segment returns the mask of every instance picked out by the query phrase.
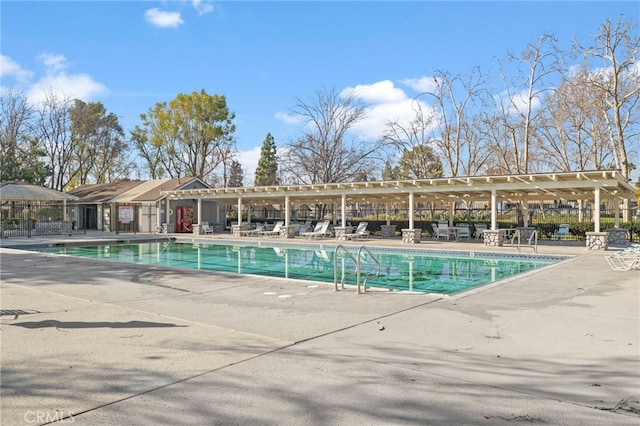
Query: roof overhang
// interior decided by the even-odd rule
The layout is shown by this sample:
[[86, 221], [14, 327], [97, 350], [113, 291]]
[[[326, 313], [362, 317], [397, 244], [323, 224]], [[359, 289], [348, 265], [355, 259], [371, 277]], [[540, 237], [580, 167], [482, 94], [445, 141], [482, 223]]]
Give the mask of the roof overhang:
[[413, 194], [414, 202], [427, 201], [488, 201], [494, 191], [498, 201], [511, 201], [561, 199], [570, 200], [593, 199], [596, 190], [600, 189], [600, 199], [634, 199], [636, 187], [616, 171], [581, 171], [577, 172], [547, 173], [518, 175], [484, 176], [405, 180], [299, 185], [285, 185], [258, 187], [216, 188], [164, 191], [164, 195], [171, 199], [194, 199], [211, 200], [229, 204], [236, 203], [240, 198], [243, 203], [264, 204], [280, 204], [287, 196], [290, 203], [338, 203], [345, 197], [346, 202], [385, 202], [396, 203], [408, 202], [408, 195]]

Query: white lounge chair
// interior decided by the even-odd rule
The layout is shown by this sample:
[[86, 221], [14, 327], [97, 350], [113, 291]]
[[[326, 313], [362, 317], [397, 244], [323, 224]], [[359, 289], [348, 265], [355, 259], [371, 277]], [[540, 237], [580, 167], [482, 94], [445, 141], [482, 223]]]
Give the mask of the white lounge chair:
[[315, 227], [313, 231], [309, 232], [304, 232], [299, 235], [305, 238], [323, 238], [331, 236], [331, 234], [328, 229], [330, 221], [325, 221], [323, 222], [318, 222]]
[[257, 226], [253, 229], [242, 230], [238, 231], [238, 235], [241, 236], [253, 236], [260, 235], [260, 233], [264, 231], [264, 225], [255, 225]]
[[640, 270], [640, 248], [633, 246], [616, 253], [606, 257], [607, 262], [612, 269], [617, 271]]
[[284, 225], [284, 221], [277, 221], [272, 230], [266, 231], [264, 231], [264, 230], [260, 232], [260, 235], [265, 236], [280, 236], [282, 226]]
[[344, 237], [351, 240], [356, 239], [364, 239], [368, 238], [369, 234], [369, 231], [367, 230], [368, 224], [368, 222], [359, 222], [358, 226], [354, 232], [349, 234], [344, 234]]

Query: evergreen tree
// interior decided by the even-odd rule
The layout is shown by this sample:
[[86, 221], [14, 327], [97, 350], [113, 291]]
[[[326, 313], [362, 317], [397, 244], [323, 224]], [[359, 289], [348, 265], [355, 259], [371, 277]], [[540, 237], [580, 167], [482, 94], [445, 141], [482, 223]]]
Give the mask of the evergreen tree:
[[277, 173], [278, 168], [276, 147], [274, 139], [272, 135], [268, 133], [263, 143], [261, 150], [260, 157], [255, 174], [255, 186], [263, 186], [276, 185], [278, 184]]
[[244, 182], [244, 173], [241, 165], [237, 160], [232, 160], [230, 168], [229, 181], [227, 187], [243, 187], [244, 185], [243, 180]]

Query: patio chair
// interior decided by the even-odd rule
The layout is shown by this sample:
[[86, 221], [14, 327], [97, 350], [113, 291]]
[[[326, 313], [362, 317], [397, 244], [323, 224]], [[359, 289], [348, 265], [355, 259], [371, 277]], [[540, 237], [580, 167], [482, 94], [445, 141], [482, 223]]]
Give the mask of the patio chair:
[[570, 234], [570, 226], [567, 224], [560, 224], [558, 230], [554, 232], [554, 237], [560, 239], [568, 237]]
[[304, 238], [318, 238], [329, 237], [330, 235], [329, 227], [330, 221], [326, 221], [322, 222], [318, 222], [315, 227], [313, 231], [309, 232], [303, 232], [299, 235]]
[[448, 222], [444, 221], [440, 221], [435, 229], [436, 239], [440, 239], [440, 237], [446, 238], [448, 240], [450, 239], [451, 231], [448, 226]]
[[466, 238], [469, 239], [470, 237], [470, 228], [468, 223], [462, 223], [456, 225], [456, 235], [458, 239], [462, 238]]
[[475, 237], [476, 239], [480, 239], [483, 238], [483, 231], [487, 230], [487, 225], [485, 224], [476, 224], [474, 225], [475, 231]]
[[448, 226], [446, 229], [432, 222], [431, 226], [433, 231], [433, 238], [437, 240], [441, 237], [445, 237], [448, 241], [449, 237], [449, 233]]
[[360, 222], [357, 228], [354, 232], [349, 234], [345, 234], [344, 237], [351, 240], [358, 239], [364, 239], [368, 238], [369, 234], [369, 231], [367, 230], [368, 224], [368, 222]]
[[284, 225], [284, 221], [277, 221], [272, 230], [266, 231], [264, 231], [264, 230], [260, 232], [260, 235], [265, 236], [279, 236], [281, 231], [282, 226]]
[[213, 234], [214, 232], [213, 227], [207, 221], [203, 221], [201, 224], [201, 228], [203, 233], [206, 234]]

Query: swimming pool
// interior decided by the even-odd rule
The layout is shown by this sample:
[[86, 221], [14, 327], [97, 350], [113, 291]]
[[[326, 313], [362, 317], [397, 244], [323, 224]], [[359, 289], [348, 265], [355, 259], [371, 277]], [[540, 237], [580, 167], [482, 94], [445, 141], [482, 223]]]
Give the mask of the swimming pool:
[[[335, 245], [301, 245], [227, 244], [188, 242], [157, 242], [125, 243], [111, 245], [44, 247], [32, 250], [43, 252], [96, 259], [204, 270], [210, 270], [334, 283], [334, 263]], [[453, 294], [487, 284], [568, 259], [568, 257], [477, 252], [369, 248], [373, 256], [363, 255], [361, 264], [362, 278], [367, 277], [367, 286], [381, 289], [410, 291], [426, 293]], [[352, 272], [355, 268], [354, 260], [358, 247], [346, 247], [336, 252], [337, 268], [342, 279], [342, 271]], [[356, 275], [345, 275], [345, 285], [356, 285]], [[380, 263], [380, 272], [377, 276], [378, 267]], [[345, 248], [351, 255], [345, 253]]]

